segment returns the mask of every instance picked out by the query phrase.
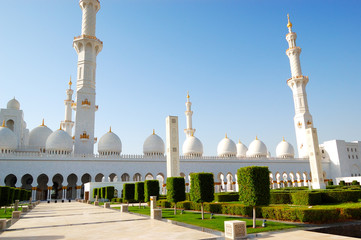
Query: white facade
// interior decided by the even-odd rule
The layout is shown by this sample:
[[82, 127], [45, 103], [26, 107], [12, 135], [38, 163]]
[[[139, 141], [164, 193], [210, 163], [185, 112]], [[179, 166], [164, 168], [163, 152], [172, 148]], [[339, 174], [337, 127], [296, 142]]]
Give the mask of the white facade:
[[[218, 147], [218, 156], [203, 156], [203, 143], [194, 136], [195, 130], [192, 124], [192, 112], [188, 93], [186, 105], [186, 127], [184, 131], [187, 137], [183, 145], [183, 156], [179, 156], [178, 117], [168, 117], [167, 127], [166, 152], [163, 140], [153, 132], [145, 141], [143, 147], [143, 155], [122, 155], [122, 142], [118, 136], [110, 130], [99, 140], [98, 147], [99, 155], [93, 152], [94, 144], [95, 112], [98, 108], [95, 104], [96, 91], [95, 86], [96, 56], [102, 49], [103, 44], [95, 35], [96, 14], [100, 8], [99, 0], [79, 0], [82, 12], [82, 35], [74, 39], [73, 45], [78, 54], [78, 73], [76, 87], [76, 99], [73, 103], [71, 83], [66, 91], [67, 95], [65, 102], [65, 117], [59, 129], [54, 132], [43, 124], [32, 130], [34, 138], [29, 145], [29, 134], [19, 102], [15, 99], [10, 100], [6, 108], [0, 109], [0, 121], [5, 121], [4, 126], [0, 128], [0, 184], [24, 188], [33, 190], [33, 198], [43, 200], [53, 198], [63, 199], [83, 197], [85, 183], [92, 182], [142, 181], [148, 179], [158, 179], [162, 188], [167, 174], [184, 176], [189, 190], [189, 174], [195, 172], [211, 172], [215, 175], [215, 191], [236, 191], [236, 171], [241, 167], [254, 165], [261, 166], [268, 166], [270, 170], [270, 184], [272, 188], [287, 186], [309, 186], [311, 180], [309, 154], [308, 146], [314, 146], [313, 152], [320, 150], [321, 161], [318, 162], [318, 179], [334, 179], [340, 177], [355, 177], [361, 175], [361, 142], [346, 142], [342, 140], [325, 141], [318, 149], [317, 138], [307, 141], [306, 130], [313, 127], [312, 118], [308, 109], [306, 87], [309, 78], [302, 75], [299, 57], [301, 50], [296, 44], [296, 33], [292, 32], [292, 23], [288, 24], [289, 32], [286, 37], [290, 47], [286, 52], [290, 61], [292, 77], [286, 82], [292, 88], [296, 114], [294, 119], [297, 142], [297, 148], [300, 158], [294, 158], [294, 150], [292, 145], [283, 141], [279, 144], [276, 158], [270, 157], [266, 144], [257, 138], [247, 147], [240, 142], [236, 145], [228, 136], [221, 140]], [[176, 166], [167, 170], [167, 159]], [[72, 118], [72, 110], [76, 111], [75, 123]], [[72, 129], [75, 124], [74, 135]]]

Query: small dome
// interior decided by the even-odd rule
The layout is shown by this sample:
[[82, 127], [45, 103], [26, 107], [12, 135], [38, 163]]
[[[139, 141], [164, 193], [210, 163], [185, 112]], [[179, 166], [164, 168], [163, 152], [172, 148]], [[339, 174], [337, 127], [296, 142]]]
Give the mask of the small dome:
[[277, 146], [276, 151], [276, 156], [280, 158], [294, 158], [294, 150], [293, 146], [289, 143], [287, 142], [283, 139]]
[[8, 101], [7, 105], [7, 109], [14, 109], [18, 110], [20, 109], [20, 105], [19, 101], [16, 100], [15, 97], [14, 98], [9, 101]]
[[219, 157], [235, 157], [237, 153], [237, 148], [235, 143], [230, 139], [229, 139], [226, 134], [225, 138], [220, 141], [217, 148], [217, 153]]
[[240, 140], [236, 145], [237, 149], [237, 155], [235, 156], [240, 157], [246, 157], [246, 156], [248, 149]]
[[120, 155], [120, 154], [122, 151], [122, 144], [120, 138], [114, 133], [113, 133], [110, 128], [110, 131], [103, 135], [100, 139], [98, 145], [98, 151], [100, 155]]
[[153, 129], [153, 134], [150, 135], [145, 141], [143, 145], [143, 151], [144, 155], [164, 155], [165, 150], [165, 146], [163, 140], [156, 134], [155, 133]]
[[192, 136], [188, 136], [184, 142], [182, 148], [184, 157], [185, 156], [190, 156], [201, 157], [203, 154], [203, 145], [201, 141], [196, 137]]
[[48, 153], [55, 154], [68, 154], [72, 152], [73, 146], [73, 141], [69, 134], [63, 130], [62, 129], [58, 129], [49, 135], [49, 137], [47, 138], [45, 147]]
[[15, 134], [15, 133], [5, 126], [5, 122], [4, 121], [2, 126], [0, 126], [0, 150], [2, 153], [16, 150], [18, 145], [17, 138]]
[[250, 143], [252, 144], [249, 145], [249, 149], [247, 153], [247, 157], [255, 157], [253, 158], [267, 157], [268, 152], [267, 149], [266, 145], [256, 137], [256, 139]]
[[52, 133], [53, 131], [45, 125], [44, 126], [44, 122], [39, 126], [35, 128], [30, 132], [29, 137], [29, 146], [38, 148], [42, 150], [45, 150], [46, 144], [46, 142], [48, 138]]

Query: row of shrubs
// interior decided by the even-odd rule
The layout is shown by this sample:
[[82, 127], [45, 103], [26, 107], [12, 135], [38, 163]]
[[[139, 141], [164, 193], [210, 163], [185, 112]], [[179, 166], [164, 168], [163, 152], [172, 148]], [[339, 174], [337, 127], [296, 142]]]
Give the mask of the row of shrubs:
[[109, 200], [109, 201], [114, 198], [114, 194], [115, 190], [114, 186], [106, 186], [108, 187], [94, 188], [93, 191], [93, 197], [94, 199], [97, 195], [99, 197], [97, 198], [105, 199]]
[[[361, 219], [361, 208], [349, 207], [351, 208], [323, 209], [316, 209], [305, 207], [300, 208], [298, 207], [270, 206], [256, 207], [256, 216], [259, 218], [263, 218], [277, 220], [296, 221], [314, 223], [318, 223], [335, 222], [348, 219], [359, 220]], [[246, 217], [252, 217], [252, 207], [240, 204], [224, 203], [204, 203], [204, 211], [210, 213], [221, 214], [238, 215]], [[177, 202], [177, 208], [187, 210], [192, 210], [201, 211], [201, 204], [189, 201]], [[157, 202], [158, 207], [169, 208], [174, 207], [174, 203], [170, 203], [165, 200], [161, 200]]]
[[361, 198], [361, 190], [356, 190], [334, 189], [336, 190], [300, 191], [291, 192], [285, 191], [270, 192], [270, 204], [285, 204], [306, 205], [315, 205], [335, 203], [356, 202]]
[[23, 189], [10, 187], [6, 186], [0, 186], [0, 207], [7, 206], [8, 206], [14, 203], [16, 201], [14, 200], [24, 201], [29, 200], [31, 196], [31, 191]]

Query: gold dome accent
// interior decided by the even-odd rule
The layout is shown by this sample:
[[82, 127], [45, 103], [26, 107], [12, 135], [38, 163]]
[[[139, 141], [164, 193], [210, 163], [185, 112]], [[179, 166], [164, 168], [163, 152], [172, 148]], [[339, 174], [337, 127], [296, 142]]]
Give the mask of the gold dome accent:
[[227, 133], [225, 134], [225, 138], [228, 138]]
[[189, 91], [187, 91], [187, 98], [189, 99], [190, 98]]
[[255, 140], [258, 140], [258, 137], [256, 136]]
[[283, 136], [283, 142], [285, 142], [285, 138]]
[[240, 145], [241, 143], [240, 138], [238, 142]]
[[109, 133], [111, 133], [112, 132], [111, 127], [110, 125]]
[[63, 130], [60, 122], [60, 126], [59, 130]]
[[191, 135], [193, 138], [194, 136], [194, 132], [192, 130]]
[[5, 120], [3, 120], [2, 125], [2, 127], [6, 127], [5, 124]]
[[155, 129], [153, 129], [153, 131], [152, 135], [155, 135]]
[[68, 85], [69, 83], [69, 89], [70, 89], [72, 85], [71, 77], [70, 75], [70, 79]]
[[44, 117], [42, 120], [42, 124], [39, 126], [45, 126], [44, 121]]
[[290, 21], [289, 14], [287, 14], [288, 21], [287, 28], [291, 28], [292, 27], [292, 23]]

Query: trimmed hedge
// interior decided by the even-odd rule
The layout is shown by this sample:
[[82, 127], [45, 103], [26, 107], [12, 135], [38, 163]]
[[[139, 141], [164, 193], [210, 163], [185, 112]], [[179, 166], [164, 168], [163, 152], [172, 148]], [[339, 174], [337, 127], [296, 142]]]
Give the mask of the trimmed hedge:
[[10, 187], [6, 186], [1, 186], [0, 189], [0, 207], [5, 206], [11, 205], [10, 204]]
[[110, 201], [113, 197], [114, 199], [114, 193], [115, 189], [114, 186], [106, 186], [108, 187], [104, 187], [104, 189], [105, 193], [104, 198], [109, 200]]
[[354, 202], [358, 202], [358, 198], [359, 200], [361, 197], [361, 190], [331, 190], [327, 191], [322, 191], [321, 194], [322, 199], [322, 203], [335, 203]]
[[178, 209], [190, 210], [191, 208], [191, 206], [192, 202], [190, 201], [181, 201], [183, 202], [179, 202], [176, 204]]
[[271, 192], [270, 195], [270, 204], [290, 204], [292, 203], [291, 199], [290, 194], [289, 192]]
[[296, 205], [318, 205], [322, 203], [322, 201], [321, 192], [303, 191], [292, 192], [291, 195], [292, 203]]
[[149, 203], [151, 195], [152, 196], [156, 196], [158, 200], [159, 198], [159, 190], [160, 192], [159, 181], [157, 180], [146, 180], [144, 183], [144, 201]]
[[169, 208], [173, 205], [171, 203], [166, 200], [161, 200], [157, 201], [157, 206], [164, 208]]
[[353, 180], [351, 184], [352, 185], [360, 185], [360, 184], [357, 180]]
[[123, 201], [127, 202], [134, 201], [135, 185], [134, 183], [126, 183], [124, 184], [123, 185]]
[[249, 167], [245, 167], [238, 169], [237, 173], [239, 188], [241, 190], [239, 193], [239, 199], [243, 204], [251, 206], [268, 205], [270, 201], [269, 175], [269, 171], [268, 167], [251, 166]]
[[93, 198], [96, 198], [97, 194], [99, 199], [100, 198], [99, 193], [99, 188], [94, 188], [93, 191]]
[[237, 192], [227, 192], [223, 193], [215, 193], [215, 202], [227, 202], [238, 201], [239, 199], [239, 193]]
[[197, 203], [208, 202], [212, 202], [214, 199], [214, 180], [213, 173], [192, 173], [190, 174], [191, 180], [191, 186], [190, 193], [191, 199], [192, 201]]
[[168, 177], [167, 180], [166, 184], [167, 194], [167, 201], [170, 202], [175, 203], [180, 202], [186, 200], [185, 189], [185, 179], [182, 177]]
[[144, 182], [136, 182], [135, 185], [135, 191], [134, 200], [138, 202], [144, 202]]

